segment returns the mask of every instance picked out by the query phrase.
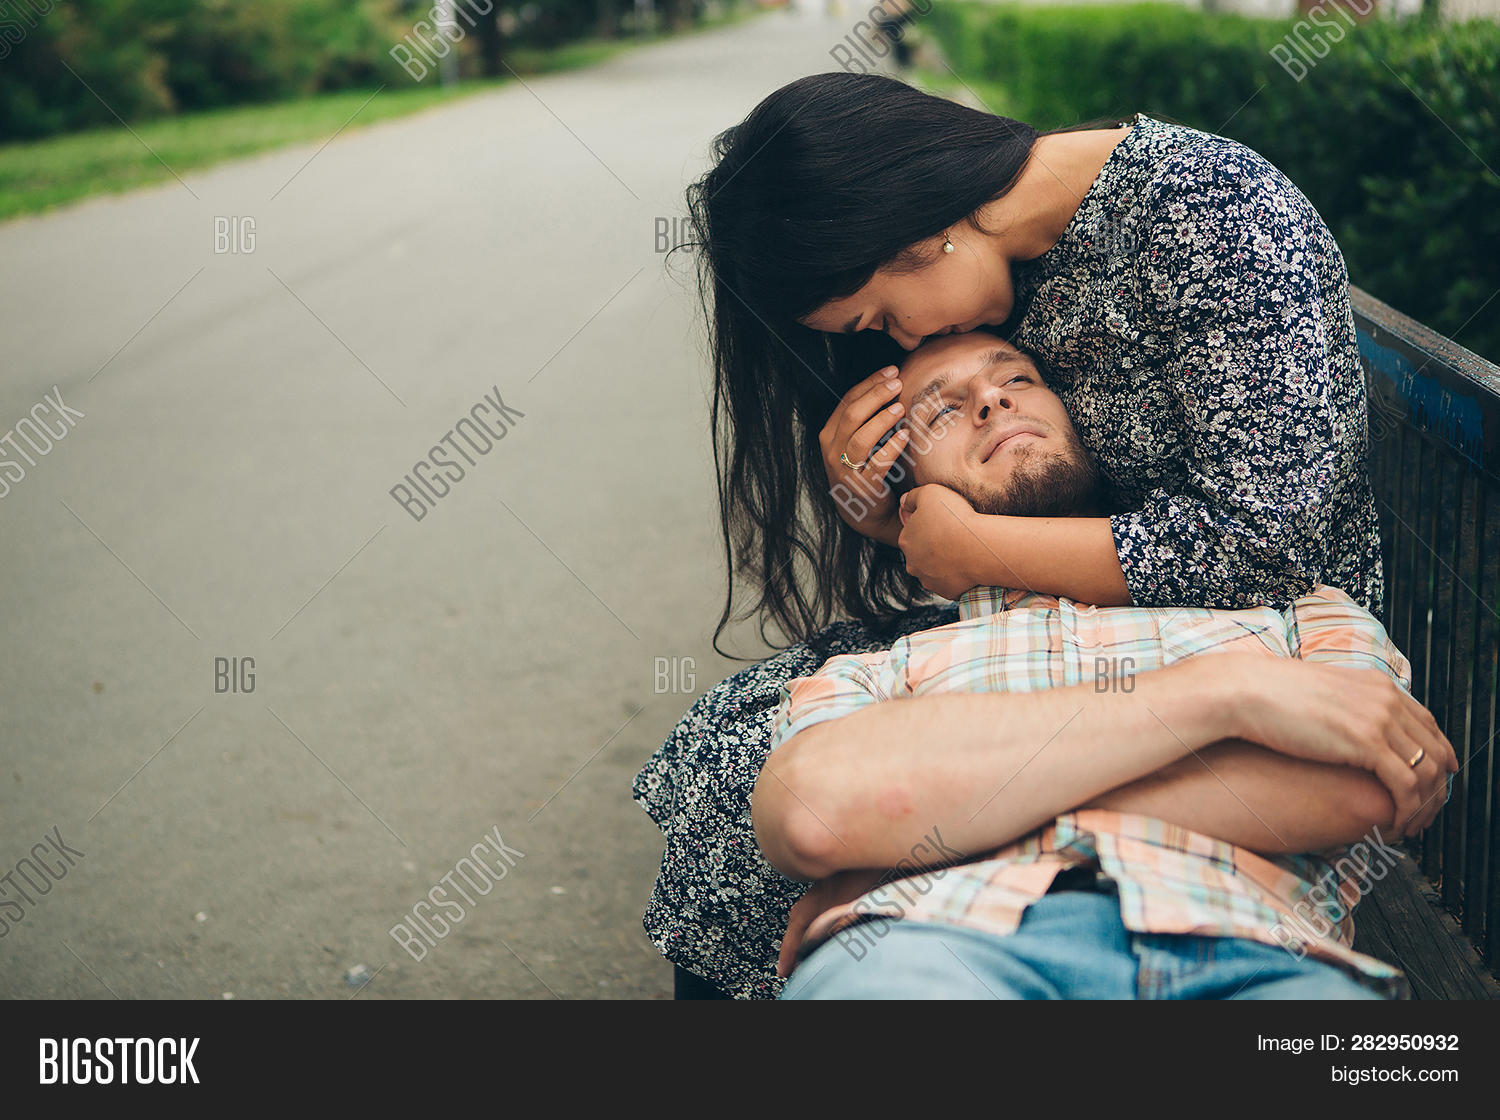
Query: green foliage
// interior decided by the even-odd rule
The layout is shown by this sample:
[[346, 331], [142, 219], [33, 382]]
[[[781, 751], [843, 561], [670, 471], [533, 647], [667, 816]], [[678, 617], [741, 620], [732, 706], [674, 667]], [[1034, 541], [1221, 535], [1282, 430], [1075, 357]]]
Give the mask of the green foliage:
[[[0, 0], [0, 140], [34, 139], [63, 132], [248, 103], [289, 100], [327, 91], [436, 82], [442, 43], [431, 27], [434, 0]], [[455, 49], [465, 76], [503, 76], [502, 58], [514, 49], [527, 56], [594, 36], [616, 38], [627, 24], [636, 36], [657, 28], [636, 24], [633, 0], [457, 0], [455, 22], [463, 38]], [[658, 0], [661, 26], [681, 27], [704, 18], [703, 5], [693, 0]], [[425, 63], [409, 74], [390, 53], [401, 44]]]
[[191, 110], [301, 96], [322, 90], [374, 85], [399, 78], [402, 72], [387, 52], [402, 32], [393, 0], [254, 0], [55, 0], [44, 14], [45, 0], [21, 0], [0, 10], [0, 139], [25, 138]]
[[1316, 23], [1240, 18], [1163, 5], [1020, 8], [941, 1], [925, 19], [959, 75], [1003, 92], [997, 110], [1045, 129], [1141, 112], [1243, 141], [1280, 167], [1318, 208], [1339, 241], [1355, 284], [1480, 353], [1500, 360], [1500, 300], [1480, 310], [1500, 286], [1500, 174], [1500, 87], [1500, 26], [1483, 20], [1464, 24], [1379, 20], [1353, 26], [1330, 6]]

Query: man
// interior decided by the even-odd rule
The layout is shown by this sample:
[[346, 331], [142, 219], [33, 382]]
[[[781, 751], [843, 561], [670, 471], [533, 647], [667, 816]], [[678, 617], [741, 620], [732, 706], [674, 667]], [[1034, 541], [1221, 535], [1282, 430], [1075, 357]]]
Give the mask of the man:
[[[1352, 951], [1349, 912], [1367, 880], [1385, 875], [1386, 840], [1423, 829], [1437, 813], [1457, 758], [1428, 713], [1404, 692], [1410, 668], [1375, 619], [1334, 588], [1317, 588], [1284, 611], [1090, 607], [1027, 592], [979, 586], [962, 592], [958, 622], [905, 635], [886, 650], [838, 656], [788, 687], [752, 798], [754, 832], [766, 860], [789, 879], [817, 882], [793, 908], [781, 958], [786, 971], [805, 932], [805, 954], [782, 998], [1375, 998], [1404, 990], [1398, 970]], [[1028, 357], [992, 335], [943, 337], [916, 350], [901, 370], [912, 491], [902, 497], [903, 546], [914, 574], [940, 568], [945, 545], [977, 512], [1062, 517], [1104, 512], [1100, 481], [1060, 402]]]

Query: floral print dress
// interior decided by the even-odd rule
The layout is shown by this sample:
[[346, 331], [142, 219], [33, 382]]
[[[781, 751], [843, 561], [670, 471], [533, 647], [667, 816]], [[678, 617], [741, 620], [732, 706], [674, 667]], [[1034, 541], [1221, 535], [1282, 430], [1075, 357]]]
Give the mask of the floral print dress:
[[1264, 158], [1237, 142], [1138, 115], [1097, 176], [1058, 242], [1039, 258], [1014, 265], [1017, 305], [1007, 326], [1013, 342], [1040, 355], [1081, 439], [1113, 488], [1117, 512], [1110, 520], [1120, 563], [1135, 605], [1191, 605], [1238, 609], [1264, 604], [1282, 607], [1320, 582], [1339, 588], [1378, 617], [1383, 585], [1376, 507], [1368, 475], [1366, 398], [1343, 258], [1325, 223], [1297, 188]]

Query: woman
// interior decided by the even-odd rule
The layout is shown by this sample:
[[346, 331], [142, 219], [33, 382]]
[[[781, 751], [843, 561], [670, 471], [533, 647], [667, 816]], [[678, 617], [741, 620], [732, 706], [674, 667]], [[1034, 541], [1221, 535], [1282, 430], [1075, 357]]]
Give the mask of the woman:
[[[715, 167], [689, 189], [715, 368], [716, 458], [724, 538], [731, 568], [762, 589], [750, 609], [797, 641], [827, 622], [839, 609], [868, 624], [894, 617], [930, 588], [950, 597], [974, 583], [996, 583], [1106, 605], [1284, 606], [1317, 582], [1339, 587], [1378, 616], [1383, 589], [1376, 513], [1366, 469], [1366, 406], [1343, 259], [1323, 221], [1301, 193], [1264, 159], [1238, 143], [1139, 115], [1128, 123], [1047, 133], [931, 96], [879, 75], [819, 74], [782, 87], [714, 143]], [[889, 370], [869, 372], [930, 336], [1000, 324], [1014, 343], [1038, 355], [1118, 500], [1113, 517], [1058, 519], [952, 518], [952, 495], [927, 486], [898, 502], [883, 479], [906, 445]], [[718, 633], [732, 616], [732, 588]], [[835, 500], [874, 491], [873, 501]]]

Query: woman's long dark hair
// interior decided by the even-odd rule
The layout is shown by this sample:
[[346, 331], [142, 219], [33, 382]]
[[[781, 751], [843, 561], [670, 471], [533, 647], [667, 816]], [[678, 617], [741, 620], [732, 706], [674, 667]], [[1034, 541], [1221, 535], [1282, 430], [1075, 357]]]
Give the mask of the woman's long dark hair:
[[[846, 529], [828, 487], [817, 436], [844, 392], [882, 366], [899, 361], [904, 352], [883, 334], [832, 335], [803, 326], [796, 320], [863, 287], [879, 268], [915, 270], [925, 264], [912, 247], [965, 220], [1015, 186], [1039, 132], [1022, 123], [958, 105], [883, 76], [831, 73], [801, 78], [770, 95], [741, 123], [715, 138], [714, 167], [686, 192], [715, 378], [712, 409], [716, 474], [730, 587], [715, 634], [715, 648], [730, 620], [758, 615], [763, 640], [770, 622], [787, 641], [799, 641], [841, 612], [879, 628], [927, 594], [907, 572], [900, 551]], [[756, 589], [740, 612], [734, 613], [736, 574]]]

